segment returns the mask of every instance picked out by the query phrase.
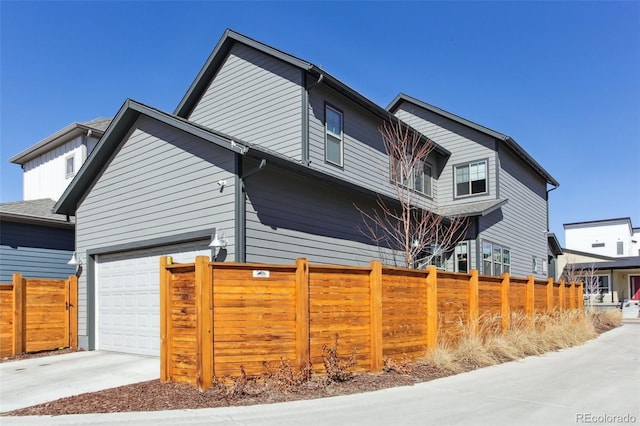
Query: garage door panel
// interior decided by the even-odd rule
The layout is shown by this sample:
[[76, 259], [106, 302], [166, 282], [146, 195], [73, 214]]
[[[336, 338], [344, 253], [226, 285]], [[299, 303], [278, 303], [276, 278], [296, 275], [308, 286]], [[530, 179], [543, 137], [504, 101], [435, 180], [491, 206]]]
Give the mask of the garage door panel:
[[160, 349], [159, 335], [160, 331], [159, 260], [160, 255], [171, 255], [176, 262], [193, 262], [197, 255], [211, 255], [207, 240], [197, 243], [190, 243], [166, 247], [97, 256], [96, 276], [97, 298], [96, 304], [97, 326], [97, 349], [158, 356]]

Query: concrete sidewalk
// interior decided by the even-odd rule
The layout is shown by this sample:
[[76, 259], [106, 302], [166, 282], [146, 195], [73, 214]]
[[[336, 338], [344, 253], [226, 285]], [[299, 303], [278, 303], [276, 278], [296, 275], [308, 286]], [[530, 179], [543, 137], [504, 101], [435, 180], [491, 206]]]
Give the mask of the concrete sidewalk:
[[340, 425], [544, 425], [609, 424], [640, 424], [640, 322], [627, 322], [621, 327], [604, 334], [597, 339], [578, 347], [470, 372], [412, 386], [361, 394], [314, 400], [266, 405], [195, 410], [44, 417], [3, 417], [0, 422], [4, 425], [40, 424], [45, 425], [112, 425], [117, 424], [156, 425], [298, 425], [303, 423], [307, 426], [334, 424]]
[[[97, 351], [88, 351], [0, 363], [0, 412], [10, 411], [15, 409], [27, 407], [65, 397], [160, 378], [160, 362], [158, 357], [135, 355]], [[5, 424], [4, 418], [0, 423]]]

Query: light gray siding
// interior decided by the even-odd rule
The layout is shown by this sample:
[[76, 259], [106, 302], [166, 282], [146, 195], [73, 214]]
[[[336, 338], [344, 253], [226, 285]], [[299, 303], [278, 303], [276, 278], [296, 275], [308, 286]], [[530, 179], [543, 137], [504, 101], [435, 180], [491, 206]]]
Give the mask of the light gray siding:
[[[413, 105], [404, 102], [396, 112], [396, 116], [428, 137], [438, 144], [451, 152], [451, 156], [443, 168], [438, 180], [437, 202], [440, 206], [480, 201], [501, 197], [497, 192], [497, 167], [495, 155], [495, 140], [489, 136]], [[488, 193], [484, 195], [475, 195], [454, 199], [454, 166], [481, 160], [487, 160], [488, 186]]]
[[[319, 86], [311, 91], [309, 98], [309, 141], [310, 167], [354, 184], [392, 197], [396, 196], [394, 187], [390, 182], [388, 157], [385, 150], [379, 127], [382, 121], [352, 102], [323, 86]], [[325, 108], [327, 104], [341, 111], [343, 115], [344, 151], [344, 158], [343, 167], [338, 167], [325, 161]], [[416, 194], [415, 201], [424, 208], [433, 208], [432, 198]], [[434, 155], [430, 161], [437, 170], [437, 161]]]
[[264, 170], [246, 180], [247, 262], [290, 263], [300, 257], [305, 257], [314, 263], [352, 265], [365, 265], [374, 259], [381, 259], [388, 264], [394, 264], [394, 259], [386, 252], [370, 244], [370, 240], [355, 228], [362, 223], [361, 214], [355, 209], [354, 202], [365, 209], [373, 206], [372, 201], [340, 187], [334, 187], [316, 180], [268, 165]]
[[[76, 234], [77, 251], [85, 257], [88, 250], [139, 243], [144, 241], [215, 228], [224, 229], [229, 242], [227, 249], [229, 258], [233, 258], [235, 244], [234, 237], [235, 221], [234, 184], [235, 162], [233, 153], [147, 117], [141, 116], [117, 151], [106, 169], [77, 209]], [[87, 274], [82, 274], [79, 283], [79, 334], [86, 334]], [[226, 180], [226, 186], [222, 190], [218, 184], [217, 180]]]
[[536, 278], [543, 279], [547, 277], [545, 273], [534, 274], [532, 270], [532, 257], [535, 256], [546, 263], [548, 249], [546, 232], [547, 222], [546, 181], [528, 167], [508, 149], [504, 148], [499, 151], [500, 167], [500, 190], [502, 197], [509, 199], [508, 203], [499, 210], [481, 219], [480, 226], [480, 239], [503, 245], [511, 250], [511, 275], [523, 277], [533, 274]]
[[250, 143], [257, 144], [296, 160], [301, 160], [302, 144], [302, 117], [303, 71], [242, 44], [235, 44], [226, 60], [188, 119], [199, 124], [230, 135]]

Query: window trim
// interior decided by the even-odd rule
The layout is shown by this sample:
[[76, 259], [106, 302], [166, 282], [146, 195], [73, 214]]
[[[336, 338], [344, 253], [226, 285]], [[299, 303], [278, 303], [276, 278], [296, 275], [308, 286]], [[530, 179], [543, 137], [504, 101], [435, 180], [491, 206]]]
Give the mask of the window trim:
[[[70, 178], [74, 176], [75, 176], [75, 156], [76, 155], [72, 154], [65, 157], [65, 178]], [[71, 159], [71, 171], [69, 171], [69, 162]]]
[[[433, 189], [434, 185], [433, 174], [434, 167], [432, 163], [428, 161], [423, 161], [423, 176], [426, 175], [424, 171], [427, 167], [429, 170], [428, 186], [430, 190], [429, 192], [426, 192], [415, 189], [415, 175], [414, 170], [411, 170], [411, 179], [407, 179], [407, 184], [404, 183], [401, 174], [394, 175], [393, 170], [392, 157], [389, 157], [389, 179], [392, 184], [397, 184], [402, 187], [424, 196], [431, 199], [433, 198]], [[423, 185], [427, 182], [423, 182]]]
[[[343, 111], [337, 108], [330, 104], [325, 102], [324, 130], [325, 146], [325, 162], [334, 166], [342, 168], [344, 167], [344, 115]], [[329, 159], [328, 154], [329, 150], [328, 148], [329, 136], [335, 139], [339, 139], [340, 151], [340, 162], [338, 163]], [[340, 116], [340, 130], [341, 134], [339, 136], [334, 133], [329, 131], [328, 127], [327, 112], [330, 110], [336, 113]]]
[[[453, 165], [453, 189], [454, 199], [466, 198], [470, 197], [486, 195], [490, 193], [489, 190], [489, 159], [487, 158], [478, 160], [474, 160]], [[476, 193], [472, 193], [472, 184], [470, 167], [474, 164], [479, 164], [484, 162], [485, 166], [485, 191]], [[469, 193], [460, 195], [458, 194], [457, 173], [458, 168], [463, 168], [461, 167], [466, 167], [468, 171], [469, 179], [468, 183], [469, 185]]]
[[[507, 273], [511, 274], [512, 264], [512, 249], [501, 244], [492, 243], [491, 241], [483, 240], [481, 246], [482, 274], [490, 276], [502, 276], [502, 274]], [[494, 254], [496, 248], [500, 249], [500, 275], [495, 275], [496, 265]], [[489, 249], [489, 259], [491, 265], [491, 269], [488, 273], [485, 267], [486, 258], [485, 260], [485, 249], [488, 245]], [[508, 254], [508, 262], [505, 262], [505, 250]]]
[[[460, 241], [456, 246], [454, 250], [454, 271], [460, 273], [469, 273], [470, 269], [470, 241]], [[467, 267], [465, 271], [461, 271], [459, 267], [458, 254], [458, 250], [460, 246], [466, 246], [466, 261]]]

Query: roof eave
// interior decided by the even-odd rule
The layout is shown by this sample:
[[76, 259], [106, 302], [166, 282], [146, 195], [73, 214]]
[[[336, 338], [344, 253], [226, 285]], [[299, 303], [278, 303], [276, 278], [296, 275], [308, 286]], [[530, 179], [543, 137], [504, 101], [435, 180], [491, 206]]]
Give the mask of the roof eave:
[[40, 225], [50, 226], [71, 229], [75, 228], [75, 222], [67, 221], [60, 219], [59, 220], [55, 219], [24, 215], [2, 212], [0, 215], [0, 220], [3, 221]]
[[103, 135], [103, 131], [76, 122], [71, 124], [30, 147], [8, 159], [10, 163], [22, 165], [45, 152], [53, 148], [63, 144], [76, 137], [81, 135], [90, 130], [99, 136]]
[[107, 131], [60, 198], [53, 207], [52, 211], [57, 214], [62, 214], [74, 216], [76, 212], [77, 206], [96, 177], [109, 162], [116, 149], [110, 145], [117, 142], [119, 144], [138, 118], [142, 114], [172, 126], [177, 129], [217, 144], [234, 152], [242, 154], [246, 151], [246, 147], [237, 144], [234, 140], [226, 138], [201, 128], [186, 121], [130, 99], [127, 99], [114, 118]]
[[456, 122], [497, 139], [503, 142], [513, 150], [539, 174], [545, 179], [547, 183], [557, 188], [560, 184], [513, 139], [509, 136], [495, 131], [449, 112], [420, 100], [402, 93], [396, 96], [386, 108], [389, 112], [394, 113], [402, 102], [408, 102]]

